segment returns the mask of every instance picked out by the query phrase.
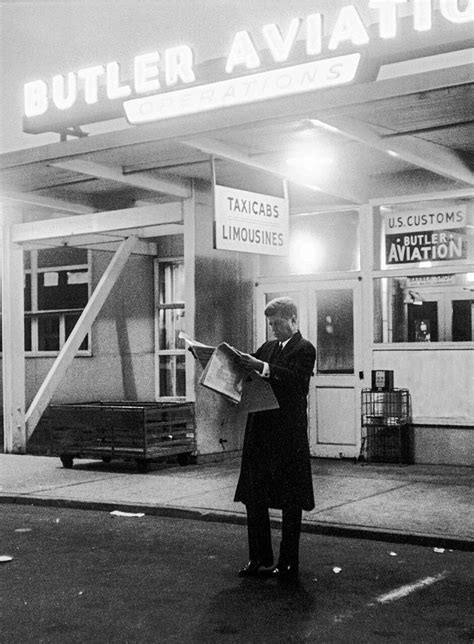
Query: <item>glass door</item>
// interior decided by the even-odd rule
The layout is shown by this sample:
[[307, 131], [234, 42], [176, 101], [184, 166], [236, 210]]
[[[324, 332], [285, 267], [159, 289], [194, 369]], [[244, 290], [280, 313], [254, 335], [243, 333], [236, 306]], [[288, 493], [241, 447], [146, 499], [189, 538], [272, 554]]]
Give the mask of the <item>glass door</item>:
[[354, 279], [316, 282], [297, 282], [285, 284], [262, 284], [257, 289], [257, 345], [272, 337], [263, 312], [266, 304], [274, 297], [291, 296], [297, 304], [299, 313], [299, 327], [302, 335], [316, 346], [317, 356], [314, 373], [310, 383], [309, 404], [309, 437], [312, 456], [338, 458], [353, 458], [358, 455], [360, 447], [360, 390], [362, 382], [358, 377], [361, 366], [360, 283]]
[[311, 285], [308, 302], [309, 310], [310, 339], [315, 343], [317, 354], [315, 373], [310, 394], [310, 445], [312, 455], [320, 457], [343, 458], [353, 458], [358, 455], [360, 446], [360, 392], [361, 382], [359, 378], [361, 358], [360, 297], [360, 284], [356, 281], [343, 280]]

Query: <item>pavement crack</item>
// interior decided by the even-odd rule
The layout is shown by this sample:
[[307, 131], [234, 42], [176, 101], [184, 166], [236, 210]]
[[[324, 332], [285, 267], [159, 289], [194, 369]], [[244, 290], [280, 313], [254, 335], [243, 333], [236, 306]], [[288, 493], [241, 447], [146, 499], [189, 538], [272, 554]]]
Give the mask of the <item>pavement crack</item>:
[[17, 492], [18, 496], [27, 496], [33, 494], [37, 494], [43, 492], [54, 490], [58, 490], [71, 488], [76, 487], [83, 485], [92, 484], [96, 483], [100, 481], [111, 480], [111, 478], [117, 479], [124, 477], [119, 475], [120, 476], [101, 478], [103, 479], [95, 479], [92, 481], [84, 481], [71, 483], [63, 485], [55, 485], [42, 487], [24, 492]]
[[[205, 494], [209, 492], [211, 492], [216, 488], [214, 487], [210, 487], [210, 489], [206, 491], [198, 491], [193, 493], [189, 493], [182, 495], [174, 497], [173, 498], [169, 500], [169, 502], [173, 502], [178, 501], [182, 499], [188, 498], [199, 497], [203, 494]], [[224, 486], [219, 487], [220, 490], [226, 490], [234, 487], [234, 484], [230, 485]]]
[[398, 485], [392, 488], [385, 489], [382, 491], [377, 492], [364, 496], [359, 497], [355, 499], [345, 501], [341, 503], [336, 504], [332, 506], [326, 507], [316, 511], [312, 511], [311, 514], [315, 514], [314, 515], [333, 510], [350, 504], [357, 503], [361, 501], [376, 497], [393, 491], [408, 487], [412, 483], [407, 483], [402, 485]]

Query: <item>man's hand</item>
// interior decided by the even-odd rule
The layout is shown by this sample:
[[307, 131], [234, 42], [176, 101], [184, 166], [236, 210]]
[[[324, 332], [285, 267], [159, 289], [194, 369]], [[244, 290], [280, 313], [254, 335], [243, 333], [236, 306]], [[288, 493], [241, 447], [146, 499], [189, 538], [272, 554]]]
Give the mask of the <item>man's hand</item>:
[[264, 362], [255, 358], [249, 354], [241, 353], [240, 359], [240, 363], [243, 368], [249, 371], [255, 370], [259, 373], [261, 373], [264, 367]]

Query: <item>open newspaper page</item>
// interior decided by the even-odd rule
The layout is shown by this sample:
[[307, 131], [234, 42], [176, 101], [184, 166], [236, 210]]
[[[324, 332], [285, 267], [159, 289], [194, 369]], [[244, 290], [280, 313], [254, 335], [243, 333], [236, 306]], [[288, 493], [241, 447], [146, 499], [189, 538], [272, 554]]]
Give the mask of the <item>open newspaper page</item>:
[[249, 412], [256, 412], [280, 408], [269, 382], [261, 377], [256, 371], [252, 371], [244, 381], [242, 396], [239, 406], [242, 410]]
[[186, 346], [193, 355], [200, 363], [203, 368], [206, 367], [215, 349], [215, 346], [206, 345], [190, 338], [186, 333], [180, 331], [179, 337], [184, 340]]
[[234, 403], [239, 403], [242, 397], [243, 384], [247, 374], [240, 366], [239, 360], [240, 356], [240, 352], [227, 343], [223, 342], [217, 346], [210, 359], [200, 379], [202, 385], [223, 395]]
[[204, 370], [200, 380], [200, 384], [222, 395], [232, 402], [237, 403], [242, 410], [252, 412], [278, 408], [279, 406], [269, 382], [265, 381], [257, 372], [249, 372], [241, 368], [239, 362], [240, 352], [229, 344], [224, 342], [217, 347], [206, 345], [191, 338], [182, 331], [179, 337], [185, 341], [186, 346], [200, 363]]

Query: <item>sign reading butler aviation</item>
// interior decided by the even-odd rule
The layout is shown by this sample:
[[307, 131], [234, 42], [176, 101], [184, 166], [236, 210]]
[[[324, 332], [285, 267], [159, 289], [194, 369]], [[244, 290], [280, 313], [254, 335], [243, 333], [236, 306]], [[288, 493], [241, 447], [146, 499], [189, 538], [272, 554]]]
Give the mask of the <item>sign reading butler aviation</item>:
[[385, 233], [386, 261], [387, 265], [411, 263], [418, 263], [424, 261], [450, 261], [467, 258], [466, 217], [466, 206], [457, 204], [447, 204], [446, 207], [423, 211], [400, 213], [396, 215], [390, 214], [385, 217]]
[[[129, 123], [134, 125], [308, 92], [352, 82], [357, 78], [362, 58], [367, 52], [383, 50], [386, 42], [386, 60], [390, 60], [393, 39], [403, 42], [401, 51], [405, 51], [404, 39], [420, 36], [416, 51], [437, 47], [454, 28], [462, 41], [464, 32], [471, 38], [470, 24], [474, 19], [474, 0], [437, 0], [436, 4], [430, 0], [358, 0], [357, 3], [312, 3], [312, 12], [306, 15], [295, 15], [283, 24], [271, 22], [235, 32], [231, 39], [223, 38], [228, 45], [217, 58], [215, 70], [207, 77], [208, 65], [196, 58], [193, 46], [184, 42], [170, 47], [141, 52], [129, 61], [97, 61], [92, 65], [73, 70], [56, 69], [46, 78], [30, 79], [24, 86], [24, 130], [29, 132], [60, 131], [68, 127], [122, 117], [124, 109]], [[318, 12], [318, 4], [322, 4], [330, 15]], [[205, 37], [212, 38], [212, 33], [204, 31]], [[237, 17], [245, 22], [245, 13]]]
[[215, 186], [215, 248], [220, 249], [274, 255], [286, 255], [288, 251], [289, 219], [289, 211], [287, 199], [219, 186]]

